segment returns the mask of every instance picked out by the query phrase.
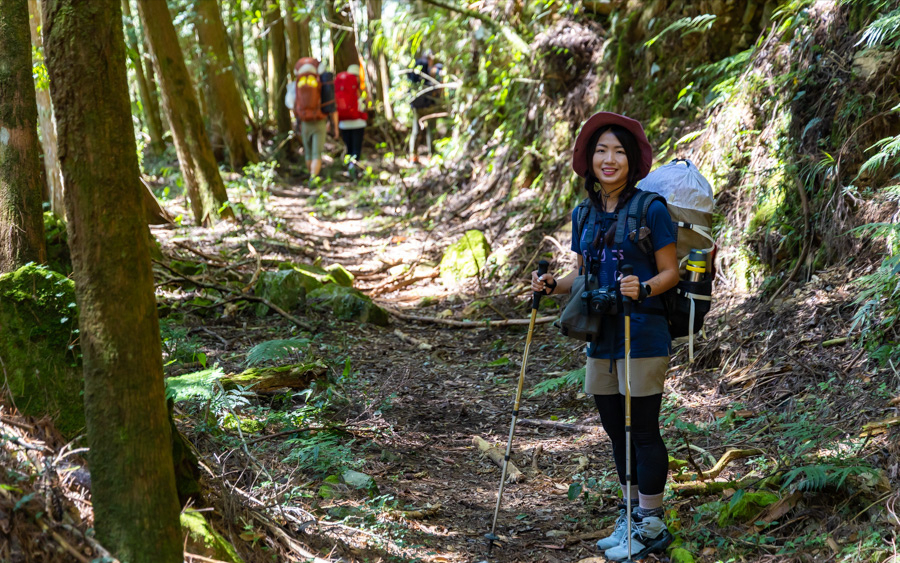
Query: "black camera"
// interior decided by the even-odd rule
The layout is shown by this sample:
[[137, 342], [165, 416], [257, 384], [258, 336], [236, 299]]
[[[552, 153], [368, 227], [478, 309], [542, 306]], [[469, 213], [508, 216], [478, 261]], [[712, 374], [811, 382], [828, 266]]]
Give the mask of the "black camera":
[[582, 297], [591, 313], [597, 314], [618, 315], [618, 295], [615, 288], [605, 287], [601, 287], [590, 291], [583, 292]]

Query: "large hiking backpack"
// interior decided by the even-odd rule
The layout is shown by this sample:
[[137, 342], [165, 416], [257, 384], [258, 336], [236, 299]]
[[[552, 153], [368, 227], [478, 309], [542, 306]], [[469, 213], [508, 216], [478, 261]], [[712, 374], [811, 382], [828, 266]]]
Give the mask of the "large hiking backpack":
[[[715, 274], [714, 262], [716, 246], [712, 233], [712, 214], [714, 210], [714, 198], [710, 184], [688, 159], [676, 159], [656, 169], [640, 182], [638, 191], [618, 214], [614, 241], [616, 245], [622, 244], [626, 237], [637, 237], [637, 247], [653, 260], [654, 254], [647, 224], [647, 212], [651, 203], [658, 200], [666, 204], [676, 232], [676, 251], [679, 264], [679, 281], [677, 286], [662, 295], [671, 338], [689, 337], [689, 358], [693, 361], [694, 335], [701, 330], [705, 316], [711, 308], [712, 285]], [[688, 258], [693, 249], [706, 253], [706, 270], [700, 281], [690, 281]], [[583, 231], [592, 203], [586, 198], [577, 208], [578, 233]]]
[[326, 118], [322, 112], [321, 95], [321, 82], [318, 73], [318, 61], [310, 57], [299, 58], [295, 66], [296, 88], [294, 108], [295, 116], [302, 122], [319, 121]]
[[351, 120], [362, 119], [367, 120], [367, 113], [359, 110], [359, 80], [357, 76], [346, 71], [338, 73], [334, 82], [336, 108], [338, 113], [339, 120]]

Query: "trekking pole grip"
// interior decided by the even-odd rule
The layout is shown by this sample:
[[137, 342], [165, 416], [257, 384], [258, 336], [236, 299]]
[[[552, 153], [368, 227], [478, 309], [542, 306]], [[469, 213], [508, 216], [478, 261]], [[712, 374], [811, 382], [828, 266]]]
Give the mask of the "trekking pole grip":
[[[623, 306], [624, 314], [629, 317], [631, 313], [632, 299], [624, 295], [622, 295]], [[623, 278], [629, 276], [633, 275], [633, 268], [630, 264], [622, 265], [621, 270]]]
[[[549, 268], [549, 264], [547, 260], [541, 260], [538, 264], [538, 277], [539, 277], [547, 273]], [[544, 294], [543, 292], [533, 292], [532, 307], [533, 310], [537, 310], [539, 307], [539, 303], [541, 299]]]

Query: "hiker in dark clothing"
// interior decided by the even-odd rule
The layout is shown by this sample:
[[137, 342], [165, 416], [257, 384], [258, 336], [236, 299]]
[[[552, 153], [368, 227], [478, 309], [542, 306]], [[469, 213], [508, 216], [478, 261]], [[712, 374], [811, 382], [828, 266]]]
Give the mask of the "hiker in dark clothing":
[[[596, 543], [609, 560], [618, 561], [627, 559], [627, 517], [632, 519], [632, 555], [635, 560], [649, 553], [663, 551], [673, 540], [665, 525], [662, 504], [668, 469], [667, 449], [660, 435], [659, 415], [665, 378], [671, 353], [671, 339], [660, 296], [679, 282], [674, 227], [666, 206], [660, 201], [651, 202], [646, 214], [649, 233], [634, 231], [619, 245], [615, 238], [618, 213], [638, 191], [635, 184], [649, 173], [652, 160], [652, 150], [639, 122], [617, 114], [601, 112], [588, 119], [577, 138], [573, 156], [573, 170], [583, 178], [591, 202], [589, 215], [582, 228], [576, 218], [578, 209], [573, 212], [572, 250], [577, 253], [578, 268], [597, 274], [601, 286], [615, 288], [638, 305], [631, 317], [631, 345], [630, 354], [632, 459], [637, 461], [632, 468], [631, 488], [627, 486], [626, 463], [624, 314], [620, 304], [617, 314], [603, 314], [603, 338], [588, 345], [584, 393], [593, 395], [604, 428], [612, 442], [614, 459], [623, 494], [628, 495], [636, 508], [629, 516], [622, 502], [614, 533]], [[551, 274], [538, 275], [536, 270], [532, 275], [532, 290], [545, 293], [569, 293], [578, 271], [556, 281]], [[633, 275], [622, 277], [621, 266], [627, 264], [633, 266]], [[638, 246], [649, 236], [652, 256]]]
[[407, 72], [415, 96], [411, 102], [412, 112], [412, 124], [409, 142], [410, 162], [414, 163], [418, 162], [417, 146], [420, 132], [424, 129], [427, 150], [429, 157], [432, 153], [434, 126], [434, 120], [427, 117], [434, 114], [440, 95], [440, 90], [435, 88], [440, 82], [440, 75], [443, 65], [434, 61], [433, 53], [428, 49], [423, 55], [415, 60], [414, 67]]

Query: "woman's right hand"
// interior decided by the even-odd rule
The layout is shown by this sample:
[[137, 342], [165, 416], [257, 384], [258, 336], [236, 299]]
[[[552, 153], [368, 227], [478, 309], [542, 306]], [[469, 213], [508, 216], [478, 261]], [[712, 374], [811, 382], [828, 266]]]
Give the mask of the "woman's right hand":
[[557, 283], [552, 274], [546, 273], [540, 276], [538, 275], [538, 271], [534, 270], [531, 274], [531, 283], [533, 292], [547, 295], [551, 294]]

